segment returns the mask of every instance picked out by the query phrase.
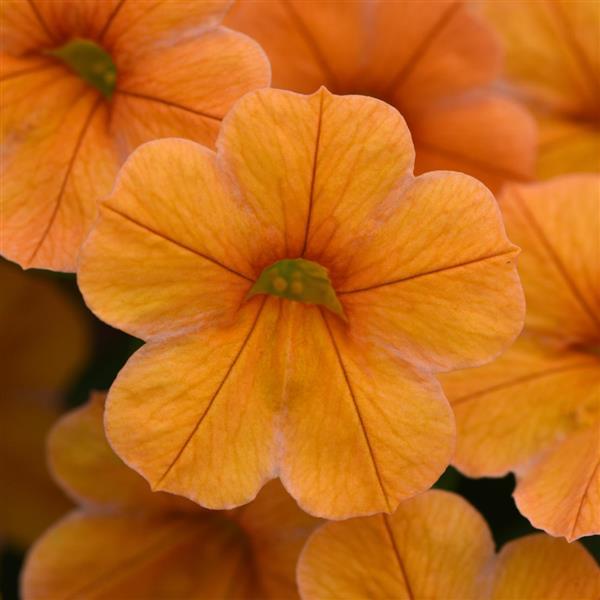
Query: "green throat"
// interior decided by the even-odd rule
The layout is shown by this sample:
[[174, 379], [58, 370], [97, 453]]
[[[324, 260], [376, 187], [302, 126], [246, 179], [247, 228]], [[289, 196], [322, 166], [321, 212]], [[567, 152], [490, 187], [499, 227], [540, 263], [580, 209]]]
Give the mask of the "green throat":
[[110, 55], [101, 47], [92, 41], [80, 39], [73, 39], [59, 48], [48, 52], [52, 56], [59, 59], [67, 65], [71, 70], [88, 83], [100, 91], [105, 97], [110, 98], [115, 89], [117, 74], [116, 67]]

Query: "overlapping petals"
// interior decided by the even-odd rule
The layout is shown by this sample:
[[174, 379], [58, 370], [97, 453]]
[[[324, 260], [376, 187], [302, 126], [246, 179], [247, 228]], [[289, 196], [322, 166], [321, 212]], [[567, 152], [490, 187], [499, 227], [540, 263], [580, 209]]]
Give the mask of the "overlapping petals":
[[598, 444], [600, 411], [600, 383], [598, 277], [600, 265], [597, 225], [600, 214], [600, 179], [595, 175], [572, 175], [534, 186], [510, 187], [500, 200], [510, 235], [524, 249], [519, 262], [528, 305], [525, 333], [501, 359], [478, 370], [453, 373], [444, 376], [443, 382], [456, 414], [459, 429], [456, 465], [470, 475], [500, 475], [510, 470], [516, 471], [519, 481], [515, 494], [518, 506], [533, 524], [553, 534], [574, 538], [600, 532], [600, 448]]
[[[134, 148], [146, 141], [167, 136], [184, 136], [212, 146], [224, 114], [242, 94], [269, 83], [269, 66], [263, 52], [252, 39], [217, 25], [229, 4], [224, 1], [184, 3], [159, 1], [150, 6], [134, 0], [95, 2], [6, 2], [2, 8], [2, 71], [0, 75], [3, 118], [0, 138], [3, 145], [2, 176], [2, 254], [20, 265], [74, 271], [80, 246], [97, 213], [97, 201], [109, 193], [119, 166]], [[75, 38], [87, 39], [103, 47], [115, 64], [117, 75], [114, 93], [109, 100], [48, 52]]]
[[[113, 386], [107, 406], [107, 432], [113, 448], [157, 489], [176, 492], [212, 508], [230, 507], [250, 501], [265, 482], [278, 475], [302, 507], [319, 516], [344, 516], [394, 510], [400, 500], [428, 488], [445, 468], [453, 446], [453, 416], [429, 371], [482, 363], [497, 353], [520, 332], [523, 303], [514, 264], [517, 249], [506, 239], [495, 200], [483, 186], [467, 176], [438, 173], [415, 179], [411, 173], [414, 154], [406, 126], [395, 110], [377, 100], [361, 97], [335, 98], [324, 89], [309, 97], [269, 89], [245, 96], [226, 119], [215, 153], [179, 139], [158, 141], [138, 149], [123, 169], [113, 195], [102, 204], [101, 216], [82, 253], [79, 282], [89, 306], [105, 320], [150, 342], [128, 362]], [[300, 257], [325, 265], [347, 313], [347, 322], [319, 307], [266, 296], [245, 297], [264, 268], [283, 258]], [[424, 340], [437, 327], [433, 343]], [[455, 345], [448, 341], [450, 332], [460, 341]], [[443, 292], [431, 297], [432, 284]]]
[[318, 522], [300, 511], [278, 482], [273, 482], [264, 489], [254, 503], [237, 512], [209, 513], [180, 498], [151, 492], [146, 482], [122, 463], [112, 452], [105, 439], [102, 424], [104, 396], [96, 393], [89, 403], [64, 418], [52, 432], [49, 447], [51, 463], [55, 474], [66, 490], [84, 503], [83, 507], [59, 522], [38, 541], [28, 557], [23, 578], [23, 596], [28, 599], [93, 595], [100, 598], [129, 597], [159, 598], [164, 597], [273, 598], [296, 598], [295, 565], [304, 540]]
[[315, 92], [322, 84], [339, 94], [364, 94], [380, 98], [398, 108], [408, 122], [417, 152], [416, 172], [421, 173], [436, 169], [453, 169], [475, 175], [495, 190], [510, 179], [530, 179], [534, 168], [535, 127], [532, 119], [518, 104], [490, 89], [501, 68], [501, 52], [494, 33], [482, 19], [472, 13], [464, 2], [456, 1], [417, 3], [409, 1], [390, 2], [363, 0], [356, 2], [274, 0], [266, 3], [239, 0], [227, 15], [225, 23], [252, 36], [265, 48], [273, 67], [273, 82], [275, 86], [305, 93]]
[[597, 32], [600, 15], [600, 7], [597, 2], [571, 2], [567, 0], [549, 0], [541, 2], [517, 2], [505, 3], [488, 0], [484, 4], [490, 21], [502, 36], [507, 50], [507, 79], [517, 95], [528, 102], [537, 118], [540, 132], [539, 155], [537, 170], [540, 177], [546, 178], [570, 172], [600, 172], [600, 113], [599, 109], [600, 87], [600, 49], [597, 42]]
[[313, 598], [434, 598], [527, 599], [567, 598], [594, 599], [600, 591], [600, 572], [593, 559], [580, 544], [570, 544], [540, 534], [528, 536], [506, 544], [496, 558], [490, 533], [482, 517], [460, 497], [441, 491], [430, 491], [401, 505], [392, 516], [380, 515], [324, 525], [311, 536], [302, 554], [298, 568], [298, 581], [302, 597], [306, 600]]
[[0, 262], [0, 351], [2, 355], [0, 374], [2, 389], [0, 396], [0, 453], [2, 457], [0, 464], [0, 538], [19, 547], [25, 547], [51, 523], [69, 508], [69, 502], [51, 480], [46, 469], [45, 454], [45, 436], [60, 413], [61, 394], [85, 362], [88, 352], [89, 335], [83, 315], [51, 282], [23, 274], [13, 265]]

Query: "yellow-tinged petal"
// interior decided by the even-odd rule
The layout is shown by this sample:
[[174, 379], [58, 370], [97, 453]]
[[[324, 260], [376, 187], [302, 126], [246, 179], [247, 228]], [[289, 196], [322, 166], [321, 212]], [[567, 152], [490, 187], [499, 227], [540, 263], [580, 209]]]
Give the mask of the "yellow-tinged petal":
[[500, 202], [509, 235], [523, 250], [519, 263], [519, 272], [523, 282], [527, 303], [526, 326], [532, 330], [559, 338], [564, 345], [592, 342], [600, 338], [600, 298], [598, 294], [598, 274], [600, 270], [600, 237], [597, 232], [600, 222], [600, 175], [567, 175], [548, 182], [532, 185], [510, 185], [501, 197]]
[[310, 537], [301, 556], [298, 568], [298, 583], [302, 597], [306, 600], [314, 598], [342, 598], [346, 599], [381, 598], [407, 599], [418, 598], [484, 598], [483, 575], [493, 557], [493, 543], [485, 521], [467, 502], [458, 496], [443, 491], [432, 491], [402, 503], [393, 516], [382, 515], [325, 524]]
[[398, 501], [428, 488], [445, 468], [452, 450], [454, 428], [451, 412], [436, 383], [416, 373], [383, 351], [351, 340], [337, 321], [322, 314], [320, 309], [271, 297], [256, 297], [243, 309], [235, 325], [149, 345], [132, 358], [110, 391], [106, 429], [112, 445], [122, 458], [147, 478], [154, 488], [181, 494], [211, 508], [226, 508], [249, 501], [264, 482], [280, 473], [285, 485], [304, 508], [314, 514], [339, 517], [394, 509]]
[[362, 94], [379, 98], [395, 106], [405, 117], [413, 134], [418, 130], [423, 139], [415, 139], [419, 171], [451, 168], [469, 173], [495, 188], [508, 179], [530, 178], [533, 174], [535, 142], [532, 119], [514, 102], [491, 93], [485, 106], [478, 106], [477, 95], [470, 92], [490, 84], [500, 69], [500, 47], [492, 29], [463, 2], [451, 0], [428, 2], [360, 0], [348, 3], [323, 0], [275, 0], [259, 3], [248, 0], [238, 0], [226, 17], [225, 23], [252, 36], [265, 48], [273, 66], [273, 83], [275, 87], [310, 93], [323, 85], [336, 94]]
[[463, 174], [435, 172], [420, 177], [388, 203], [386, 219], [376, 224], [375, 216], [363, 226], [370, 234], [345, 253], [348, 261], [345, 280], [339, 284], [337, 292], [356, 335], [390, 343], [405, 360], [427, 369], [445, 370], [485, 363], [503, 350], [520, 332], [524, 307], [515, 261], [518, 250], [506, 237], [500, 213], [492, 194], [479, 182]]
[[[105, 509], [142, 509], [175, 507], [177, 499], [163, 494], [152, 493], [147, 483], [137, 473], [125, 466], [109, 446], [104, 433], [103, 420], [105, 394], [93, 393], [87, 403], [62, 417], [52, 430], [48, 438], [48, 458], [53, 474], [68, 493], [81, 504], [98, 505]], [[183, 500], [178, 506], [178, 508], [185, 507]]]
[[567, 173], [600, 172], [600, 129], [592, 124], [581, 121], [570, 120], [560, 116], [545, 115], [538, 118], [539, 134], [540, 139], [537, 171], [539, 178], [547, 178]]
[[[319, 255], [324, 244], [333, 241], [349, 250], [354, 236], [362, 234], [362, 223], [366, 216], [392, 193], [413, 170], [414, 152], [404, 120], [392, 107], [372, 98], [354, 96], [348, 97], [333, 96], [324, 88], [311, 96], [303, 96], [279, 90], [265, 90], [247, 94], [228, 115], [218, 142], [219, 157], [239, 186], [245, 199], [269, 233], [269, 243], [279, 255], [293, 258], [303, 255], [309, 259]], [[335, 285], [335, 265], [330, 265]]]
[[114, 102], [111, 129], [117, 140], [127, 148], [134, 148], [142, 143], [165, 136], [189, 138], [209, 146], [214, 144], [223, 117], [238, 98], [248, 91], [269, 85], [270, 69], [268, 61], [259, 45], [247, 36], [222, 28], [206, 32], [195, 39], [168, 47], [158, 47], [140, 56], [119, 76]]
[[600, 360], [591, 354], [554, 349], [535, 337], [523, 335], [501, 358], [475, 371], [465, 370], [445, 374], [440, 378], [456, 415], [458, 432], [456, 453], [453, 462], [462, 471], [472, 476], [501, 475], [526, 463], [535, 454], [551, 446], [564, 436], [585, 425], [586, 411], [593, 411], [600, 398]]
[[210, 508], [228, 508], [249, 502], [265, 482], [276, 475], [277, 442], [274, 425], [275, 411], [280, 401], [277, 347], [269, 342], [276, 318], [276, 312], [263, 309], [264, 299], [256, 298], [243, 307], [231, 325], [147, 344], [133, 356], [119, 375], [108, 396], [106, 423], [107, 436], [113, 448], [126, 463], [140, 472], [155, 489], [168, 491], [185, 496]]
[[305, 510], [326, 518], [339, 518], [376, 512], [392, 512], [400, 501], [429, 488], [444, 470], [453, 450], [454, 424], [451, 412], [435, 381], [415, 371], [387, 350], [354, 338], [339, 318], [322, 309], [304, 307], [284, 301], [280, 305], [280, 327], [272, 334], [284, 360], [281, 376], [283, 382], [280, 433], [280, 475], [284, 484]]
[[298, 567], [298, 583], [303, 600], [342, 598], [346, 599], [381, 598], [407, 599], [436, 598], [495, 600], [595, 600], [600, 590], [600, 570], [581, 544], [571, 544], [542, 535], [533, 535], [509, 542], [495, 558], [492, 538], [484, 519], [462, 497], [435, 489], [403, 503], [392, 516], [380, 515], [325, 524], [310, 537], [301, 555]]
[[411, 117], [407, 117], [417, 152], [416, 173], [422, 173], [438, 169], [444, 169], [465, 172], [480, 180], [493, 190], [498, 190], [506, 180], [530, 180], [534, 171], [536, 156], [536, 130], [534, 121], [524, 108], [505, 98], [488, 92], [484, 94], [469, 94], [417, 111]]
[[485, 5], [486, 11], [493, 24], [504, 37], [507, 53], [507, 71], [510, 78], [517, 83], [538, 103], [572, 114], [589, 113], [598, 114], [598, 94], [600, 82], [600, 47], [598, 43], [598, 27], [600, 16], [600, 5], [596, 2], [580, 2], [568, 0], [503, 2], [498, 0], [486, 0]]
[[243, 210], [217, 166], [214, 153], [195, 143], [182, 140], [160, 140], [145, 145], [135, 152], [123, 167], [113, 194], [101, 205], [100, 218], [82, 251], [78, 280], [88, 306], [113, 325], [141, 338], [170, 335], [196, 329], [209, 322], [229, 322], [258, 274], [252, 266], [259, 256], [260, 230], [252, 216]]
[[595, 600], [600, 594], [600, 571], [594, 560], [580, 543], [569, 544], [563, 540], [556, 539], [543, 535], [537, 534], [527, 536], [510, 542], [503, 547], [498, 557], [490, 600], [514, 600], [518, 598], [530, 600]]
[[[600, 421], [596, 420], [593, 424], [571, 435], [518, 473], [518, 483], [514, 495], [518, 508], [532, 523], [535, 527], [543, 529], [555, 536], [563, 536], [570, 541], [586, 535], [600, 534]], [[600, 385], [597, 384], [594, 398], [596, 419], [600, 413]]]
[[248, 544], [240, 543], [241, 531], [223, 517], [189, 516], [175, 514], [155, 515], [98, 515], [75, 512], [55, 525], [34, 546], [28, 557], [23, 574], [22, 595], [27, 600], [78, 597], [99, 599], [130, 598], [252, 598], [254, 574], [249, 563], [251, 552]]
[[[109, 110], [100, 94], [59, 64], [41, 66], [37, 59], [32, 62], [31, 70], [16, 76], [8, 76], [1, 81], [2, 111], [1, 141], [3, 145], [2, 176], [2, 231], [0, 253], [25, 267], [39, 267], [74, 271], [79, 247], [96, 215], [96, 200], [110, 191], [118, 166], [118, 157], [107, 132]], [[9, 68], [9, 73], [17, 73]]]

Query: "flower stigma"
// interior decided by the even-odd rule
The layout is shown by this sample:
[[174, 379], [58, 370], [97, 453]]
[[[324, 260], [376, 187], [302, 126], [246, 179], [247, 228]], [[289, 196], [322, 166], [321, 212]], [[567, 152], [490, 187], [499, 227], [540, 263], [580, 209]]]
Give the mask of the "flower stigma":
[[50, 51], [47, 53], [60, 60], [68, 66], [71, 70], [85, 81], [97, 89], [107, 98], [111, 97], [115, 89], [117, 73], [116, 67], [109, 53], [97, 44], [89, 40], [79, 39], [73, 39], [59, 48]]
[[329, 277], [327, 269], [316, 263], [302, 258], [295, 259], [283, 259], [265, 268], [246, 296], [246, 300], [260, 294], [268, 294], [294, 301], [323, 306], [342, 318], [346, 319], [342, 306], [336, 295]]

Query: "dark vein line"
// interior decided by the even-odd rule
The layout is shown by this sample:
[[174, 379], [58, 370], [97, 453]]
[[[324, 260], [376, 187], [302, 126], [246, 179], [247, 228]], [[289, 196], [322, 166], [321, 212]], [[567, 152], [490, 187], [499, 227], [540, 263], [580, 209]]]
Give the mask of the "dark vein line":
[[363, 420], [353, 388], [339, 349], [333, 333], [329, 325], [328, 320], [319, 306], [319, 311], [324, 322], [333, 346], [339, 366], [341, 370], [352, 401], [357, 416], [360, 424], [363, 435], [373, 466], [375, 474], [379, 484], [384, 499], [389, 512], [392, 510], [377, 464], [365, 424]]
[[103, 96], [99, 95], [98, 96], [87, 116], [78, 137], [72, 154], [70, 159], [55, 202], [55, 205], [49, 219], [48, 223], [35, 247], [33, 252], [29, 260], [29, 264], [33, 261], [47, 237], [56, 219], [65, 193], [69, 178], [71, 174], [83, 143], [85, 137], [89, 129], [94, 116], [96, 112], [101, 105], [103, 100]]
[[400, 89], [410, 77], [435, 40], [441, 33], [451, 20], [461, 6], [461, 2], [453, 2], [444, 12], [429, 32], [424, 38], [397, 74], [391, 81], [382, 94], [384, 97], [390, 94], [395, 90]]
[[323, 53], [316, 41], [310, 30], [303, 21], [289, 0], [281, 0], [282, 5], [308, 47], [316, 60], [325, 74], [326, 78], [326, 82], [331, 89], [336, 89], [338, 86], [337, 78], [334, 71], [330, 66]]
[[595, 477], [597, 472], [600, 467], [600, 458], [597, 462], [583, 491], [575, 517], [571, 528], [569, 537], [572, 539], [574, 535], [575, 530], [582, 511], [583, 504], [589, 492], [591, 484]]
[[221, 122], [222, 118], [181, 104], [175, 102], [144, 94], [117, 88], [119, 89], [115, 89], [114, 93], [154, 102], [162, 104], [171, 108], [175, 108], [189, 112], [205, 118]]
[[319, 152], [321, 135], [323, 104], [323, 93], [321, 90], [320, 97], [319, 112], [317, 126], [315, 146], [312, 168], [310, 189], [308, 203], [308, 210], [303, 245], [300, 255], [304, 257], [307, 247], [308, 239], [312, 216], [314, 200], [314, 195], [316, 184], [316, 178]]
[[32, 73], [44, 71], [44, 70], [53, 68], [55, 65], [51, 63], [45, 63], [41, 64], [8, 74], [3, 77], [0, 77], [0, 83], [25, 75]]
[[194, 427], [182, 445], [180, 449], [172, 460], [163, 474], [152, 487], [156, 489], [164, 480], [178, 461], [199, 429], [209, 412], [241, 356], [257, 326], [261, 314], [266, 303], [267, 297], [265, 296], [258, 310], [255, 318], [251, 326], [238, 351], [213, 395], [210, 399], [206, 407], [198, 419]]
[[514, 251], [506, 251], [499, 253], [485, 256], [454, 265], [441, 267], [437, 269], [408, 276], [361, 288], [337, 291], [338, 295], [358, 293], [372, 290], [387, 286], [393, 285], [431, 275], [468, 266], [496, 258], [500, 258], [504, 256], [508, 257], [514, 254]]
[[521, 383], [525, 383], [548, 377], [558, 373], [588, 368], [597, 368], [597, 364], [591, 363], [576, 363], [578, 364], [566, 365], [548, 369], [539, 372], [521, 376], [508, 381], [503, 382], [469, 394], [462, 396], [451, 402], [453, 407], [481, 397], [494, 392], [520, 385]]
[[126, 0], [120, 0], [109, 16], [98, 37], [98, 43], [102, 43], [108, 31], [112, 25], [116, 17], [125, 3]]
[[[576, 62], [580, 67], [583, 72], [583, 80], [580, 80], [580, 83], [590, 81], [595, 89], [596, 93], [592, 90], [592, 97], [596, 96], [600, 91], [600, 81], [596, 72], [593, 66], [588, 59], [577, 38], [574, 34], [562, 9], [556, 1], [546, 3], [550, 6], [563, 28], [568, 45], [571, 49]], [[585, 88], [586, 96], [590, 89], [586, 84]]]
[[406, 587], [409, 598], [409, 600], [414, 600], [415, 597], [412, 589], [404, 563], [402, 559], [389, 521], [389, 517], [382, 513], [381, 516], [393, 550]]
[[110, 211], [119, 216], [128, 222], [174, 245], [191, 253], [216, 265], [250, 282], [254, 282], [254, 279], [251, 278], [210, 256], [200, 252], [192, 247], [182, 243], [147, 225], [141, 222], [113, 207], [105, 203], [102, 208]]
[[[127, 560], [118, 564], [115, 568], [104, 572], [99, 576], [86, 583], [75, 592], [65, 597], [69, 600], [87, 597], [92, 591], [96, 592], [99, 588], [110, 589], [115, 583], [134, 572], [140, 565], [144, 565], [148, 559], [152, 560], [166, 551], [171, 552], [176, 548], [178, 549], [193, 541], [199, 533], [194, 529], [190, 532], [190, 526], [189, 519], [185, 519], [180, 523], [176, 523], [176, 527], [168, 527], [165, 534], [158, 536], [148, 545], [137, 552]], [[178, 534], [181, 528], [185, 534], [174, 544], [168, 544], [174, 534]], [[112, 577], [112, 581], [107, 580]]]
[[526, 220], [534, 231], [542, 245], [554, 263], [562, 277], [581, 307], [588, 315], [594, 324], [600, 329], [600, 319], [588, 304], [585, 298], [569, 274], [568, 270], [551, 244], [540, 225], [533, 214], [529, 209], [523, 197], [515, 191], [512, 192], [517, 200], [517, 204]]
[[415, 136], [413, 138], [417, 151], [422, 150], [438, 154], [444, 157], [471, 165], [473, 168], [480, 169], [503, 179], [521, 182], [531, 182], [534, 177], [506, 169], [484, 162], [472, 157], [450, 149], [442, 148], [426, 142]]
[[56, 43], [57, 39], [49, 27], [39, 11], [39, 9], [34, 2], [34, 0], [27, 0], [38, 21], [41, 26], [45, 32], [51, 42]]

